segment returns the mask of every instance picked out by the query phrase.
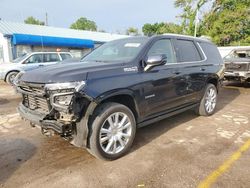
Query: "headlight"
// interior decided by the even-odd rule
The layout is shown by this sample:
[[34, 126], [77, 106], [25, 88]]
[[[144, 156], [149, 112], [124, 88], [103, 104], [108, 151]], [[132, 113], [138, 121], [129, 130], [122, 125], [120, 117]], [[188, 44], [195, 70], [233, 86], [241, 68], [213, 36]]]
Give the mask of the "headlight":
[[54, 103], [59, 105], [62, 106], [69, 106], [71, 102], [73, 95], [71, 94], [67, 94], [65, 95], [54, 95]]
[[72, 100], [73, 95], [75, 91], [77, 92], [81, 90], [85, 85], [87, 83], [84, 81], [80, 81], [82, 82], [75, 82], [59, 83], [47, 84], [46, 83], [45, 88], [50, 94], [50, 98], [51, 104], [52, 106], [64, 109], [67, 109], [70, 104]]
[[58, 83], [46, 84], [45, 87], [46, 90], [56, 90], [71, 89], [75, 89], [75, 91], [79, 91], [85, 86], [86, 82], [85, 81], [82, 81], [78, 82], [74, 82]]

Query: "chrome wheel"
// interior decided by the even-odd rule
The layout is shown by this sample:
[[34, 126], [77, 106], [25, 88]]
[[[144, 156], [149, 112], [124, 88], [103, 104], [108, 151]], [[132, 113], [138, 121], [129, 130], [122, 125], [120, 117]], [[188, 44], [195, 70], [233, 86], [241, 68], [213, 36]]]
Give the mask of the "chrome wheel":
[[132, 133], [132, 126], [131, 121], [128, 116], [124, 113], [120, 112], [116, 112], [112, 114], [105, 120], [100, 129], [99, 138], [99, 142], [102, 149], [105, 153], [112, 154], [116, 154], [120, 152], [125, 148], [131, 137]]
[[205, 100], [205, 108], [208, 113], [209, 113], [213, 112], [216, 106], [217, 98], [217, 91], [213, 88], [209, 88], [209, 90], [207, 92]]
[[8, 74], [10, 75], [7, 76], [7, 81], [9, 84], [13, 84], [14, 81], [16, 76], [17, 76], [18, 73], [16, 72], [12, 72]]

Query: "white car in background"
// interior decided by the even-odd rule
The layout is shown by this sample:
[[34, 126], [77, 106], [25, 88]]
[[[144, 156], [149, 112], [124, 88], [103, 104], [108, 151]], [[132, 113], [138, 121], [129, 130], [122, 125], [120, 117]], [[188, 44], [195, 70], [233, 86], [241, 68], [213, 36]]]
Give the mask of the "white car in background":
[[62, 61], [68, 59], [72, 58], [72, 55], [68, 52], [33, 52], [25, 55], [14, 60], [13, 62], [0, 64], [0, 80], [3, 80], [9, 84], [13, 84], [13, 82], [17, 74], [22, 71], [26, 71], [38, 68], [44, 66], [46, 66], [54, 64]]

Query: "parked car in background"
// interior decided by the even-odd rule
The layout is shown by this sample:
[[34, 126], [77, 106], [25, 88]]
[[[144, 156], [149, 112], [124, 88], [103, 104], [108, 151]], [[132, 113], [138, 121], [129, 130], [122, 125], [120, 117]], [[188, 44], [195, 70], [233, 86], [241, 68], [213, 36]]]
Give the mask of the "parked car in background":
[[250, 82], [250, 47], [242, 49], [235, 49], [230, 52], [230, 54], [223, 58], [225, 65], [225, 69], [224, 78], [227, 80], [235, 80], [243, 82]]
[[194, 109], [198, 115], [208, 116], [212, 115], [216, 109], [218, 89], [223, 78], [223, 62], [216, 46], [209, 41], [187, 36], [175, 35], [164, 35], [149, 37], [133, 37], [112, 41], [104, 44], [84, 57], [80, 62], [70, 63], [60, 63], [52, 66], [30, 71], [22, 75], [18, 75], [15, 84], [18, 91], [22, 94], [23, 98], [18, 108], [20, 115], [31, 122], [32, 126], [37, 125], [41, 127], [42, 133], [49, 134], [53, 131], [70, 141], [76, 146], [86, 148], [95, 156], [102, 159], [114, 160], [125, 154], [131, 147], [136, 133], [136, 129], [190, 109]]
[[10, 84], [13, 84], [14, 79], [19, 72], [22, 71], [26, 71], [38, 68], [44, 66], [46, 66], [51, 65], [64, 60], [72, 58], [71, 54], [67, 52], [33, 52], [25, 55], [14, 60], [13, 62], [9, 63], [0, 64], [0, 80], [3, 80]]

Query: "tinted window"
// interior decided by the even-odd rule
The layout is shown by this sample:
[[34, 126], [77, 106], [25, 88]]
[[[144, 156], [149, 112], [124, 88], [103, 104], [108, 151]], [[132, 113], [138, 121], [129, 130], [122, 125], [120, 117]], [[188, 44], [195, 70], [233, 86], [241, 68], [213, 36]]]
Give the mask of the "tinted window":
[[186, 40], [176, 40], [176, 49], [178, 56], [178, 62], [185, 62], [200, 61], [201, 59], [200, 55], [195, 45], [192, 41]]
[[44, 62], [53, 62], [60, 61], [58, 54], [54, 53], [50, 53], [52, 54], [44, 54]]
[[220, 54], [216, 46], [210, 43], [203, 42], [199, 42], [200, 45], [202, 49], [206, 55], [207, 58], [209, 62], [220, 63], [222, 63], [222, 59]]
[[62, 59], [63, 60], [73, 58], [68, 54], [60, 54], [60, 55]]
[[163, 40], [159, 40], [155, 42], [148, 52], [147, 56], [161, 55], [165, 54], [167, 57], [167, 63], [171, 63], [176, 62], [176, 60], [171, 43], [172, 42], [168, 39], [161, 39]]
[[39, 63], [43, 62], [43, 55], [41, 54], [33, 54], [35, 55], [31, 55], [30, 58], [28, 58], [25, 62], [29, 64], [32, 63]]

